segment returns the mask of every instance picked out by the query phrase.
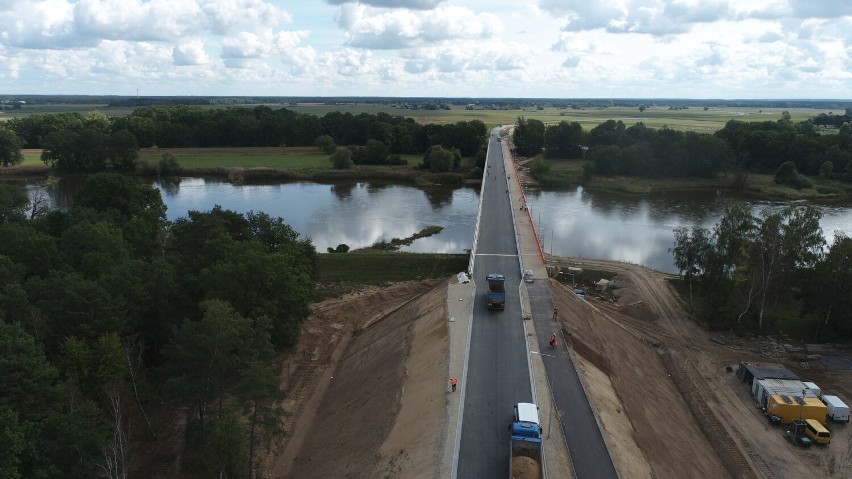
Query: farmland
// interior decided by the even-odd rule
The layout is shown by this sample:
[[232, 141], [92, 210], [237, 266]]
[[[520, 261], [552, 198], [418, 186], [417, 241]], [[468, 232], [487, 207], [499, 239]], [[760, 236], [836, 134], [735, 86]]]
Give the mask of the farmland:
[[[668, 105], [658, 106], [650, 104], [642, 111], [635, 107], [618, 106], [578, 108], [535, 107], [502, 109], [489, 109], [476, 103], [469, 106], [451, 105], [449, 109], [412, 109], [392, 103], [351, 102], [347, 103], [300, 103], [284, 105], [278, 103], [265, 105], [273, 109], [284, 108], [298, 112], [320, 116], [334, 111], [356, 115], [363, 113], [375, 114], [381, 113], [412, 118], [422, 124], [447, 124], [461, 121], [480, 120], [490, 127], [514, 123], [518, 117], [541, 120], [546, 123], [556, 123], [560, 121], [577, 121], [587, 130], [607, 120], [620, 120], [629, 126], [640, 121], [653, 128], [669, 127], [673, 129], [710, 133], [722, 128], [726, 122], [732, 119], [744, 121], [762, 121], [778, 119], [783, 111], [789, 111], [792, 121], [802, 121], [822, 113], [841, 112], [829, 109], [807, 108], [756, 107], [693, 107], [682, 109], [670, 109]], [[48, 104], [28, 106], [21, 110], [5, 110], [0, 113], [0, 120], [37, 114], [77, 112], [83, 114], [96, 111], [111, 117], [127, 116], [134, 111], [132, 107], [111, 107], [105, 104]], [[259, 105], [228, 105], [252, 108]], [[222, 108], [222, 105], [212, 105], [207, 108]]]

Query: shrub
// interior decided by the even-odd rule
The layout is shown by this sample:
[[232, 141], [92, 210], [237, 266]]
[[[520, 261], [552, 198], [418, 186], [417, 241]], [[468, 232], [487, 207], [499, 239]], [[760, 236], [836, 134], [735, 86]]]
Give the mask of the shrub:
[[329, 135], [321, 135], [315, 139], [315, 145], [326, 154], [333, 154], [337, 149], [334, 139]]
[[392, 155], [388, 157], [387, 162], [389, 165], [400, 166], [406, 165], [408, 164], [407, 160], [403, 159], [400, 155]]
[[161, 157], [158, 165], [160, 175], [165, 176], [172, 176], [177, 174], [180, 170], [180, 166], [175, 156], [170, 153], [164, 153]]
[[350, 169], [354, 164], [352, 157], [352, 151], [349, 149], [344, 147], [336, 150], [329, 158], [331, 162], [334, 169]]

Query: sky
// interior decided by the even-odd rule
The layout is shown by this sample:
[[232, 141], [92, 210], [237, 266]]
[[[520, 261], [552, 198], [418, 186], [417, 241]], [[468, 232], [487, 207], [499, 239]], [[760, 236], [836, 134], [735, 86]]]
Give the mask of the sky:
[[0, 0], [0, 94], [263, 96], [327, 96], [599, 98], [852, 99], [852, 0], [207, 0]]

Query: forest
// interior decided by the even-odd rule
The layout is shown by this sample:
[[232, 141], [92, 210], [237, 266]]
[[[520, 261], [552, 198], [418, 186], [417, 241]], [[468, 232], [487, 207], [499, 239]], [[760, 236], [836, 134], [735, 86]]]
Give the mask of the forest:
[[258, 452], [280, 434], [279, 423], [284, 412], [277, 405], [283, 394], [270, 358], [282, 349], [295, 344], [310, 301], [317, 272], [317, 256], [313, 245], [281, 220], [261, 213], [240, 214], [216, 207], [209, 211], [191, 211], [186, 217], [169, 222], [159, 191], [129, 176], [103, 172], [87, 178], [69, 211], [49, 210], [36, 197], [32, 202], [18, 186], [0, 184], [0, 371], [0, 478], [52, 478], [129, 477], [148, 456], [166, 424], [186, 421], [182, 465], [187, 477], [248, 477]]
[[723, 217], [712, 228], [682, 227], [674, 230], [674, 245], [671, 251], [685, 283], [684, 291], [691, 311], [712, 328], [736, 330], [738, 334], [782, 331], [796, 337], [825, 342], [849, 340], [852, 335], [852, 291], [848, 286], [852, 280], [852, 238], [837, 233], [828, 246], [819, 225], [820, 211], [813, 206], [791, 205], [779, 210], [768, 208], [755, 215], [739, 202], [727, 205]]
[[712, 178], [724, 173], [744, 172], [773, 173], [788, 162], [795, 166], [796, 173], [809, 176], [820, 175], [843, 181], [852, 181], [852, 107], [842, 115], [819, 114], [816, 118], [800, 122], [792, 122], [788, 113], [776, 121], [747, 122], [732, 120], [714, 134], [678, 131], [667, 128], [652, 129], [640, 122], [628, 127], [622, 121], [608, 120], [586, 132], [579, 123], [563, 121], [553, 125], [546, 125], [539, 120], [518, 118], [513, 138], [518, 154], [527, 158], [542, 154], [548, 158], [586, 158], [590, 163], [592, 173], [603, 176], [684, 177]]
[[356, 165], [360, 158], [373, 158], [368, 153], [369, 145], [379, 145], [384, 153], [372, 163], [392, 163], [394, 154], [426, 154], [432, 146], [440, 145], [447, 149], [456, 149], [464, 156], [473, 156], [482, 148], [487, 130], [485, 124], [478, 120], [464, 121], [443, 125], [432, 124], [422, 125], [412, 119], [381, 113], [374, 114], [328, 113], [321, 117], [294, 112], [285, 108], [273, 109], [267, 106], [219, 108], [206, 108], [195, 105], [159, 105], [136, 108], [129, 116], [110, 118], [102, 114], [60, 113], [14, 118], [3, 123], [3, 129], [13, 132], [21, 148], [43, 149], [42, 160], [53, 168], [65, 171], [100, 171], [110, 167], [117, 170], [134, 171], [139, 148], [315, 146], [318, 138], [329, 137], [334, 145], [351, 147]]

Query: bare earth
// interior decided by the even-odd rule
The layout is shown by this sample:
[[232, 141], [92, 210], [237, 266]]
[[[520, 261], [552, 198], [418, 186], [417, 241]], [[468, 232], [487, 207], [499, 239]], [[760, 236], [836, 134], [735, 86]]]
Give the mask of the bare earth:
[[[343, 298], [330, 300], [314, 305], [297, 348], [282, 363], [282, 376], [288, 396], [284, 407], [293, 414], [285, 424], [286, 440], [265, 462], [263, 477], [430, 477], [436, 466], [440, 432], [444, 415], [448, 349], [445, 307], [446, 280], [416, 283], [399, 283], [387, 288], [374, 287]], [[428, 468], [429, 474], [419, 474], [419, 468]]]
[[712, 343], [708, 332], [689, 320], [664, 281], [664, 275], [639, 266], [613, 262], [584, 260], [569, 263], [618, 272], [618, 280], [626, 284], [615, 304], [595, 299], [582, 300], [559, 283], [551, 280], [551, 291], [557, 307], [569, 314], [562, 318], [563, 326], [571, 334], [575, 357], [579, 356], [587, 387], [622, 477], [662, 477], [823, 478], [852, 476], [852, 446], [849, 425], [830, 425], [833, 437], [831, 446], [797, 449], [784, 439], [780, 428], [771, 427], [762, 412], [755, 407], [746, 385], [724, 369], [726, 365], [736, 366], [740, 361], [781, 362], [805, 380], [812, 380], [825, 390], [849, 399], [852, 374], [811, 368], [803, 371], [796, 362], [762, 357], [749, 351], [753, 347], [746, 343], [736, 349]]
[[[746, 342], [734, 348], [710, 343], [710, 334], [690, 320], [665, 283], [663, 275], [635, 265], [600, 261], [570, 262], [555, 257], [551, 261], [615, 271], [626, 287], [619, 291], [617, 303], [578, 297], [551, 279], [550, 290], [570, 339], [569, 345], [620, 475], [624, 478], [852, 478], [852, 434], [848, 425], [831, 425], [832, 444], [824, 448], [797, 449], [783, 439], [781, 429], [771, 427], [761, 411], [754, 407], [747, 386], [724, 368], [742, 361], [783, 363], [806, 380], [812, 380], [828, 392], [852, 400], [852, 373], [799, 368], [797, 363], [764, 358], [752, 352]], [[371, 288], [360, 293], [314, 305], [298, 347], [283, 359], [281, 373], [289, 396], [285, 406], [292, 414], [285, 425], [289, 437], [266, 459], [262, 477], [365, 477], [398, 478], [439, 477], [440, 453], [447, 430], [447, 360], [449, 353], [446, 307], [447, 280], [418, 283], [404, 283], [385, 288]]]

